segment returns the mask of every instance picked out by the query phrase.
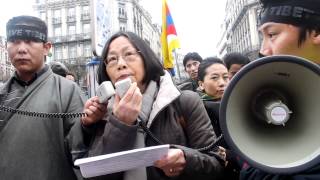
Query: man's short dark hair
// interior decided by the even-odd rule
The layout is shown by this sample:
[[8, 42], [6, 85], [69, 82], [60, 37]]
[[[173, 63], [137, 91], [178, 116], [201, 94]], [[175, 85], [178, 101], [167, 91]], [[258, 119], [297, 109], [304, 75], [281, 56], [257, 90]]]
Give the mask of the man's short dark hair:
[[265, 22], [270, 21], [279, 23], [290, 24], [295, 26], [299, 28], [299, 32], [298, 45], [299, 46], [306, 40], [308, 33], [311, 33], [313, 31], [320, 34], [320, 0], [259, 0], [262, 8], [260, 16], [260, 20], [262, 24]]
[[191, 52], [187, 53], [184, 57], [183, 62], [184, 67], [186, 67], [187, 62], [190, 60], [199, 61], [201, 64], [202, 59], [203, 60], [201, 56], [196, 52]]
[[54, 73], [59, 75], [63, 77], [67, 77], [66, 76], [68, 72], [68, 69], [63, 63], [54, 61], [50, 63], [50, 66], [51, 68]]
[[250, 63], [250, 59], [246, 56], [242, 54], [237, 52], [232, 52], [234, 53], [229, 53], [227, 54], [222, 58], [228, 70], [230, 69], [231, 65], [236, 64], [245, 65], [249, 63]]

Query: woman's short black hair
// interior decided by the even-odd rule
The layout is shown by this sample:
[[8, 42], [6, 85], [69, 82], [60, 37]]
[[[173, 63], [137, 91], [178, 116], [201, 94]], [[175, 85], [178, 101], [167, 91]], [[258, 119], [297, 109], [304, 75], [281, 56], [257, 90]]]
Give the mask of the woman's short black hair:
[[164, 75], [164, 71], [159, 59], [150, 47], [144, 40], [134, 33], [133, 32], [129, 32], [119, 31], [111, 36], [106, 43], [102, 52], [102, 54], [100, 64], [98, 70], [98, 83], [100, 84], [104, 81], [110, 81], [110, 78], [106, 71], [106, 66], [104, 62], [108, 54], [110, 43], [117, 38], [122, 36], [127, 38], [130, 42], [136, 49], [138, 51], [139, 51], [143, 61], [145, 72], [145, 75], [142, 81], [143, 84], [147, 84], [152, 80], [159, 82], [160, 78], [160, 76]]
[[229, 53], [227, 54], [222, 58], [228, 70], [230, 69], [231, 65], [236, 64], [246, 65], [246, 64], [250, 63], [250, 59], [246, 56], [243, 55], [243, 54], [236, 52], [232, 52], [234, 53]]
[[221, 64], [225, 66], [224, 62], [220, 59], [216, 57], [207, 57], [209, 58], [205, 58], [200, 64], [198, 68], [198, 80], [203, 81], [206, 74], [206, 69], [212, 65], [213, 64]]

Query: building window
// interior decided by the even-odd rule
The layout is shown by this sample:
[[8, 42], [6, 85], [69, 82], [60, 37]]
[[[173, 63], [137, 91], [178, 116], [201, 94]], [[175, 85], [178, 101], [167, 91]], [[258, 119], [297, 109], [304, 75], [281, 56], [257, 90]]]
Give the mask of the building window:
[[52, 21], [53, 19], [53, 24], [60, 24], [61, 22], [61, 10], [54, 10], [53, 12], [53, 16]]
[[126, 28], [124, 26], [120, 26], [120, 31], [126, 31]]
[[76, 12], [75, 14], [75, 8], [73, 7], [74, 8], [69, 8], [68, 11], [68, 16], [75, 16]]
[[54, 27], [54, 36], [61, 36], [62, 35], [62, 31], [61, 26], [56, 26], [58, 27]]
[[84, 52], [83, 50], [84, 54], [82, 54], [86, 57], [90, 57], [91, 55], [91, 44], [89, 43], [85, 43], [84, 46]]
[[126, 18], [127, 16], [125, 4], [121, 3], [117, 4], [119, 5], [118, 14], [119, 14], [119, 18], [127, 19]]
[[69, 58], [72, 59], [76, 58], [77, 54], [77, 49], [75, 48], [77, 48], [75, 44], [73, 44], [69, 46]]
[[123, 3], [119, 3], [119, 16], [126, 14], [125, 13], [125, 5]]
[[62, 60], [63, 59], [62, 54], [62, 47], [60, 46], [55, 46], [54, 51], [54, 56], [55, 60]]
[[90, 13], [89, 6], [83, 6], [82, 9], [82, 14], [89, 14]]
[[46, 21], [46, 12], [40, 12], [40, 18], [45, 21]]
[[84, 6], [82, 7], [81, 20], [84, 21], [90, 20], [90, 13], [89, 6]]
[[61, 11], [59, 8], [58, 10], [54, 10], [53, 13], [53, 17], [57, 18], [61, 18]]
[[74, 6], [73, 8], [69, 8], [68, 11], [67, 21], [69, 22], [73, 22], [76, 21], [76, 12]]
[[90, 33], [90, 24], [88, 23], [84, 23], [82, 27], [82, 32], [85, 34]]
[[74, 25], [69, 25], [68, 28], [68, 35], [72, 35], [76, 34], [76, 26]]

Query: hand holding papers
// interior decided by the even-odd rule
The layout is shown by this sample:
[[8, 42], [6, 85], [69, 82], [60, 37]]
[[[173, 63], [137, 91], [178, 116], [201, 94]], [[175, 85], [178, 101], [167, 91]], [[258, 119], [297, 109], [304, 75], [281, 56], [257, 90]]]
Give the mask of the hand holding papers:
[[160, 159], [167, 154], [169, 149], [169, 144], [165, 145], [153, 146], [149, 147], [136, 149], [114, 153], [103, 155], [86, 158], [76, 160], [74, 164], [77, 166], [79, 166], [83, 177], [87, 178], [91, 177], [104, 175], [128, 170], [141, 167], [153, 166], [154, 162]]

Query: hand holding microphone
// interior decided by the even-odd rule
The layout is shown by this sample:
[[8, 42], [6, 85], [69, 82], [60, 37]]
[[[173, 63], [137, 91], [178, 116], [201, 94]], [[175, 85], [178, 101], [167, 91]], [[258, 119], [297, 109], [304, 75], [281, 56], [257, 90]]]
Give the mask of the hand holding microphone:
[[81, 120], [84, 125], [89, 125], [95, 123], [103, 118], [103, 117], [107, 111], [107, 103], [110, 98], [115, 94], [115, 98], [113, 108], [113, 113], [119, 120], [128, 125], [134, 124], [138, 116], [141, 109], [142, 101], [142, 95], [138, 87], [136, 82], [132, 83], [130, 78], [125, 79], [115, 83], [116, 90], [114, 90], [113, 86], [110, 81], [106, 81], [101, 84], [97, 90], [97, 96], [92, 97], [86, 102], [85, 106], [84, 111], [88, 116], [82, 118]]
[[87, 116], [81, 118], [81, 121], [83, 125], [88, 126], [97, 122], [103, 118], [107, 111], [107, 102], [103, 103], [100, 103], [100, 98], [97, 96], [95, 96], [91, 98], [85, 103], [84, 110], [84, 114], [85, 112]]
[[139, 88], [138, 89], [137, 84], [135, 81], [133, 84], [129, 78], [123, 80], [116, 83], [115, 82], [116, 90], [116, 94], [114, 103], [113, 108], [113, 113], [119, 120], [128, 125], [132, 125], [135, 123], [138, 116], [140, 112], [142, 104], [142, 95]]

